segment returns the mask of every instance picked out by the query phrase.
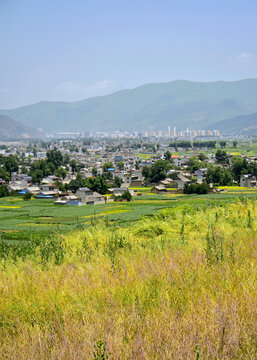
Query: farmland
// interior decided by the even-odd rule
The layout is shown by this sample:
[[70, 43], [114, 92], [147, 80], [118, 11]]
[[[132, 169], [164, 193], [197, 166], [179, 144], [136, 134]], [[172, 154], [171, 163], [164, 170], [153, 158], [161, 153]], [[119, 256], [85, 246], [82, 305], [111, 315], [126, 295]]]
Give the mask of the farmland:
[[172, 208], [186, 204], [194, 204], [199, 207], [207, 206], [234, 201], [237, 197], [242, 198], [255, 198], [257, 195], [257, 190], [248, 188], [232, 187], [220, 187], [227, 191], [219, 194], [209, 194], [204, 196], [196, 195], [171, 194], [163, 195], [150, 194], [148, 188], [137, 188], [138, 192], [143, 191], [148, 195], [134, 197], [132, 202], [114, 203], [103, 205], [74, 207], [70, 206], [55, 206], [52, 200], [37, 200], [23, 201], [21, 197], [9, 197], [0, 199], [0, 235], [2, 240], [30, 240], [37, 237], [44, 237], [50, 234], [60, 232], [62, 233], [77, 229], [82, 229], [88, 227], [95, 221], [102, 219], [109, 222], [115, 226], [129, 226], [131, 222], [137, 221], [143, 216], [150, 216], [164, 208]]
[[92, 359], [97, 344], [104, 359], [121, 359], [255, 359], [257, 346], [256, 329], [257, 308], [256, 304], [257, 204], [255, 190], [235, 188], [223, 194], [212, 194], [201, 196], [168, 196], [157, 195], [138, 197], [130, 203], [119, 203], [106, 206], [55, 207], [48, 201], [21, 201], [16, 198], [1, 199], [1, 231], [14, 229], [25, 235], [35, 230], [36, 234], [49, 231], [53, 226], [56, 231], [54, 237], [50, 236], [24, 256], [11, 252], [6, 256], [2, 245], [0, 252], [1, 257], [0, 306], [0, 331], [1, 337], [0, 358], [25, 359]]

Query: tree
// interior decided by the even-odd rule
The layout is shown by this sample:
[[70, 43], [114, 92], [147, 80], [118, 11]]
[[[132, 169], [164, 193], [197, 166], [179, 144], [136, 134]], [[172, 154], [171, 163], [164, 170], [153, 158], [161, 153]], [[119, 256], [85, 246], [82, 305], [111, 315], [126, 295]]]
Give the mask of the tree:
[[4, 163], [4, 167], [6, 171], [10, 174], [13, 172], [17, 172], [19, 168], [16, 156], [14, 156], [12, 154], [5, 158]]
[[68, 184], [63, 185], [65, 184], [61, 183], [63, 182], [57, 181], [55, 183], [56, 188], [62, 192], [66, 192], [67, 189], [65, 188], [66, 187], [64, 186]]
[[203, 194], [207, 194], [209, 190], [209, 186], [205, 183], [199, 184], [195, 183], [197, 184], [185, 184], [184, 189], [184, 193], [187, 194], [199, 194], [199, 195]]
[[0, 198], [3, 197], [9, 196], [9, 191], [7, 186], [5, 185], [1, 185], [0, 188]]
[[119, 170], [123, 170], [124, 168], [124, 162], [123, 161], [119, 161], [117, 165], [117, 166]]
[[121, 195], [122, 200], [125, 200], [129, 202], [132, 200], [132, 196], [130, 192], [127, 190]]
[[83, 186], [87, 186], [88, 188], [101, 194], [106, 194], [108, 187], [105, 180], [103, 176], [95, 176], [97, 177], [85, 179], [83, 182]]
[[193, 172], [194, 172], [199, 169], [201, 168], [201, 163], [197, 158], [193, 156], [193, 157], [190, 158], [187, 163], [188, 166], [190, 171]]
[[70, 155], [67, 153], [65, 153], [63, 157], [63, 165], [65, 165], [69, 164], [70, 160]]
[[121, 186], [122, 182], [121, 178], [117, 176], [115, 176], [114, 181], [114, 183], [115, 187], [119, 188]]
[[70, 162], [70, 164], [72, 171], [73, 175], [76, 171], [77, 173], [77, 165], [76, 160], [72, 159]]
[[201, 161], [203, 161], [207, 158], [205, 154], [201, 152], [201, 153], [198, 154], [198, 159]]
[[4, 169], [6, 168], [0, 167], [0, 178], [1, 178], [7, 182], [11, 181], [10, 180], [10, 174]]
[[232, 161], [232, 172], [236, 181], [238, 181], [240, 180], [240, 176], [244, 174], [248, 174], [249, 170], [249, 166], [247, 160], [240, 157], [234, 157]]
[[21, 174], [27, 174], [28, 173], [27, 168], [23, 165], [21, 169]]
[[144, 166], [142, 173], [148, 183], [156, 183], [166, 178], [168, 167], [168, 162], [164, 160], [157, 160], [157, 161], [153, 163], [150, 167], [146, 166]]
[[208, 183], [215, 183], [213, 184], [224, 186], [229, 185], [231, 184], [233, 180], [233, 176], [230, 170], [226, 169], [225, 170], [222, 166], [218, 166], [210, 165], [207, 170], [206, 181]]
[[97, 168], [95, 167], [93, 167], [92, 171], [92, 175], [95, 176], [97, 176]]
[[220, 141], [220, 146], [221, 148], [225, 148], [227, 143], [225, 142], [227, 141]]
[[102, 168], [104, 173], [107, 173], [108, 171], [108, 169], [113, 168], [113, 163], [109, 161], [108, 161], [104, 163]]
[[233, 147], [237, 147], [238, 143], [237, 139], [236, 141], [235, 139], [233, 142]]
[[26, 201], [31, 200], [32, 196], [33, 196], [32, 193], [28, 192], [25, 194], [24, 193], [23, 200]]
[[41, 182], [44, 177], [43, 171], [39, 169], [36, 169], [32, 174], [32, 182], [36, 184], [40, 185]]
[[229, 159], [227, 154], [225, 150], [218, 149], [215, 155], [217, 163], [224, 164], [225, 164], [229, 163]]
[[136, 160], [135, 165], [135, 169], [138, 170], [139, 170], [140, 166], [140, 160]]
[[171, 155], [171, 153], [168, 149], [164, 154], [164, 158], [166, 161], [170, 161], [172, 153]]
[[52, 162], [55, 168], [56, 169], [62, 165], [63, 161], [63, 156], [60, 150], [57, 150], [56, 146], [53, 150], [48, 150], [46, 156], [47, 154], [47, 162], [49, 163]]
[[60, 167], [55, 171], [55, 175], [64, 180], [67, 174], [67, 170], [65, 168], [61, 167]]

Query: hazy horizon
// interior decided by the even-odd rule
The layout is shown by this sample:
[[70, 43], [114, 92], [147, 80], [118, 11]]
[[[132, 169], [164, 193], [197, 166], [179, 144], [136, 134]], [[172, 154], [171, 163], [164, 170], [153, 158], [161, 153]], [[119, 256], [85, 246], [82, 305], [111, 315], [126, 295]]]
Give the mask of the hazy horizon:
[[204, 81], [198, 81], [182, 79], [177, 79], [169, 81], [157, 82], [151, 82], [139, 85], [134, 87], [115, 90], [109, 93], [96, 95], [91, 96], [76, 100], [57, 100], [45, 99], [39, 100], [33, 103], [23, 104], [23, 105], [7, 108], [2, 108], [2, 110], [12, 110], [17, 108], [24, 107], [39, 103], [46, 102], [67, 102], [65, 103], [72, 102], [70, 103], [76, 102], [80, 102], [88, 99], [97, 97], [106, 96], [116, 93], [123, 90], [125, 91], [127, 90], [131, 90], [151, 84], [163, 84], [173, 82], [185, 81], [185, 82], [206, 83], [228, 82], [238, 82], [246, 80], [257, 80], [257, 78], [244, 78], [246, 79], [230, 80], [224, 80]]
[[37, 1], [25, 0], [20, 4], [15, 0], [2, 0], [0, 4], [0, 36], [2, 47], [0, 62], [0, 109], [9, 109], [44, 101], [79, 101], [87, 98], [109, 94], [120, 90], [133, 88], [149, 83], [160, 83], [182, 79], [201, 82], [224, 81], [234, 81], [251, 78], [257, 78], [257, 44], [256, 40], [257, 30], [257, 4], [254, 0], [239, 1], [231, 0], [208, 3], [202, 0], [191, 1], [185, 0], [180, 2], [144, 0], [139, 3], [134, 1], [124, 3], [114, 0], [104, 3], [98, 0], [92, 2], [79, 0], [75, 2], [42, 0]]

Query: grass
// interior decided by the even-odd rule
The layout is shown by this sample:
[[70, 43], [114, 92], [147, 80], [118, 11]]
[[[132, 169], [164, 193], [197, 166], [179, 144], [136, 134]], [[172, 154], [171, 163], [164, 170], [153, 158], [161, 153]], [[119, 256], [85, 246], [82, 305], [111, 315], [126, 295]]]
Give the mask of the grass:
[[[233, 200], [227, 193], [220, 203], [211, 202], [214, 193], [203, 197], [182, 197], [174, 206], [166, 207], [167, 199], [158, 196], [156, 200], [149, 200], [147, 207], [151, 208], [153, 202], [166, 204], [163, 208], [136, 222], [127, 223], [127, 227], [111, 226], [103, 219], [98, 218], [86, 229], [73, 231], [59, 236], [35, 247], [32, 252], [23, 259], [12, 254], [6, 258], [1, 250], [0, 307], [0, 359], [93, 359], [93, 353], [100, 343], [111, 359], [256, 359], [257, 277], [257, 201], [245, 198]], [[121, 209], [140, 205], [140, 201], [136, 200], [131, 204], [116, 204]], [[134, 211], [130, 211], [118, 216], [128, 216]]]
[[[227, 190], [225, 193], [217, 194], [209, 194], [204, 196], [195, 195], [171, 194], [155, 194], [147, 193], [143, 196], [133, 197], [133, 201], [126, 203], [114, 203], [103, 205], [90, 205], [78, 207], [66, 206], [57, 206], [53, 204], [53, 200], [36, 200], [24, 201], [18, 197], [9, 197], [0, 199], [0, 239], [9, 241], [30, 240], [36, 238], [41, 238], [60, 231], [64, 233], [89, 226], [95, 217], [107, 218], [110, 223], [123, 227], [140, 220], [144, 216], [151, 216], [163, 208], [173, 208], [179, 205], [195, 203], [200, 206], [213, 205], [223, 203], [232, 202], [237, 198], [245, 197], [251, 199], [257, 198], [257, 189], [234, 187], [220, 187]], [[87, 217], [87, 222], [84, 221]]]

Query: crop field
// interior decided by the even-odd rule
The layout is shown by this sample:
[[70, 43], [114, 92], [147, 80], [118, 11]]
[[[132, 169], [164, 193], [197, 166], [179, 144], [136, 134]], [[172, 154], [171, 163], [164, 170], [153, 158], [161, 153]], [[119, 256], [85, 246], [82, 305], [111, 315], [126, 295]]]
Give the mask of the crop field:
[[[1, 229], [10, 233], [23, 228], [39, 231], [64, 224], [62, 229], [74, 229], [66, 233], [61, 232], [27, 248], [10, 246], [1, 241], [0, 250], [0, 359], [28, 360], [133, 359], [202, 359], [217, 360], [256, 359], [257, 340], [256, 331], [257, 307], [256, 302], [257, 292], [257, 203], [255, 190], [228, 188], [226, 193], [197, 196], [177, 196], [173, 197], [157, 195], [138, 197], [130, 203], [119, 203], [106, 206], [64, 207], [54, 207], [50, 201], [21, 201], [15, 198], [1, 200]], [[81, 222], [89, 222], [86, 228], [75, 228], [77, 216]], [[111, 226], [106, 217], [117, 220], [117, 226]]]
[[218, 194], [198, 195], [168, 194], [162, 195], [150, 194], [148, 187], [146, 195], [134, 197], [132, 202], [112, 203], [104, 205], [68, 206], [57, 206], [53, 204], [53, 200], [36, 200], [24, 201], [19, 197], [9, 197], [0, 199], [0, 239], [9, 241], [30, 240], [45, 237], [50, 234], [59, 232], [64, 233], [72, 230], [85, 228], [89, 226], [93, 223], [102, 219], [112, 225], [121, 227], [128, 226], [144, 216], [149, 216], [153, 215], [161, 209], [175, 207], [186, 204], [193, 204], [197, 207], [211, 206], [222, 203], [231, 202], [238, 198], [257, 198], [257, 189], [234, 187], [221, 187], [224, 192]]
[[[253, 156], [257, 156], [257, 142], [246, 142], [240, 141], [235, 148], [232, 144], [233, 143], [227, 143], [227, 145], [224, 149], [228, 154], [239, 155]], [[213, 153], [211, 154], [215, 154], [217, 150], [218, 146], [214, 149], [190, 150], [181, 149], [180, 151], [176, 151], [172, 152], [172, 155], [176, 155], [180, 156], [183, 155], [187, 155], [202, 152], [207, 155]], [[143, 157], [144, 154], [140, 154], [140, 157], [144, 158]]]

